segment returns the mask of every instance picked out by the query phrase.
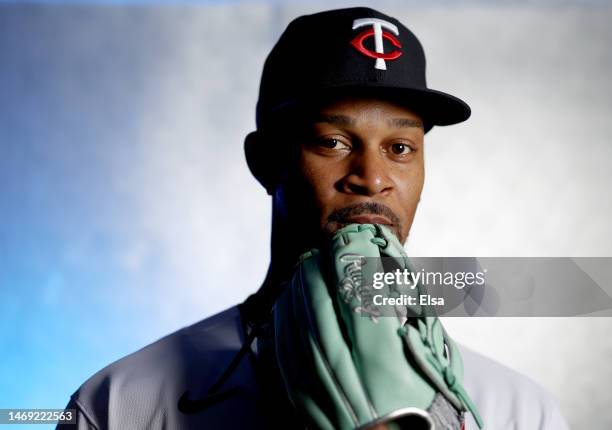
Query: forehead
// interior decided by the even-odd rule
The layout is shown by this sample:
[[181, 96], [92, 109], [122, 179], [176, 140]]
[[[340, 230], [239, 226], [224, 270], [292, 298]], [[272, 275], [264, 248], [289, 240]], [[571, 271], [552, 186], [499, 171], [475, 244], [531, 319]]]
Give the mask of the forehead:
[[326, 123], [344, 127], [359, 127], [366, 128], [370, 126], [383, 126], [396, 129], [400, 128], [423, 131], [424, 126], [422, 118], [405, 103], [387, 98], [378, 97], [371, 95], [343, 95], [312, 101], [286, 109], [276, 120], [269, 131], [274, 135], [285, 136], [289, 133], [302, 132], [309, 133], [313, 126], [317, 124]]
[[310, 123], [324, 120], [334, 119], [338, 123], [346, 123], [342, 125], [359, 125], [359, 123], [379, 123], [393, 127], [422, 127], [423, 125], [421, 117], [404, 105], [395, 101], [373, 97], [343, 97], [326, 101], [312, 107], [310, 113], [308, 120]]
[[381, 128], [394, 130], [401, 129], [415, 131], [421, 131], [425, 128], [421, 117], [401, 103], [385, 99], [373, 97], [343, 97], [326, 101], [313, 106], [305, 116], [303, 125], [310, 126], [317, 124], [327, 124], [347, 128], [361, 128], [365, 130], [373, 130], [373, 128]]

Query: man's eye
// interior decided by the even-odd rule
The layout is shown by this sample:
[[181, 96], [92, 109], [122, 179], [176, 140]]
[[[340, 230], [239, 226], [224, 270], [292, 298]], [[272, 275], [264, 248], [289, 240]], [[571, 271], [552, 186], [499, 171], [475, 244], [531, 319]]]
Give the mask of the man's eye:
[[327, 138], [325, 139], [320, 139], [318, 142], [319, 145], [325, 148], [332, 149], [345, 149], [350, 147], [345, 143], [338, 139], [334, 138]]
[[395, 143], [391, 145], [391, 150], [394, 154], [399, 155], [404, 155], [408, 154], [414, 150], [408, 145], [404, 143]]

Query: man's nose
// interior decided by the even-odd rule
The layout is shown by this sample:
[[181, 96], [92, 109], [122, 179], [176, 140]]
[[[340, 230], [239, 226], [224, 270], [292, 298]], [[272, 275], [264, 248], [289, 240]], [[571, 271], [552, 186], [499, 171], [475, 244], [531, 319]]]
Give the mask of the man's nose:
[[388, 194], [393, 188], [393, 183], [389, 174], [389, 166], [379, 148], [367, 148], [367, 147], [353, 153], [349, 166], [349, 170], [347, 174], [342, 180], [340, 185], [343, 192], [353, 194], [365, 195], [371, 197], [378, 194]]

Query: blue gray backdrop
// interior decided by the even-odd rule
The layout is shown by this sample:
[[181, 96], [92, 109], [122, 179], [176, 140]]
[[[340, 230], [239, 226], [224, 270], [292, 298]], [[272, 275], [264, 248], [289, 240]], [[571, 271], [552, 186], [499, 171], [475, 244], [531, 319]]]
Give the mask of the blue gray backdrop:
[[[230, 2], [196, 3], [43, 2], [24, 4], [0, 2], [0, 320], [0, 407], [62, 407], [82, 381], [106, 364], [170, 332], [233, 305], [258, 287], [266, 271], [270, 225], [270, 201], [248, 172], [242, 153], [242, 138], [253, 128], [258, 79], [265, 55], [290, 19], [300, 14], [349, 4], [344, 2], [306, 3]], [[430, 86], [464, 97], [474, 108], [469, 123], [431, 131], [426, 142], [427, 178], [422, 201], [407, 248], [412, 256], [612, 256], [611, 142], [612, 8], [607, 2], [567, 1], [554, 2], [498, 1], [376, 2], [376, 7], [403, 20], [418, 35], [427, 50]], [[528, 375], [554, 393], [574, 428], [611, 429], [612, 322], [609, 318], [511, 319], [447, 319], [450, 332], [460, 341]]]

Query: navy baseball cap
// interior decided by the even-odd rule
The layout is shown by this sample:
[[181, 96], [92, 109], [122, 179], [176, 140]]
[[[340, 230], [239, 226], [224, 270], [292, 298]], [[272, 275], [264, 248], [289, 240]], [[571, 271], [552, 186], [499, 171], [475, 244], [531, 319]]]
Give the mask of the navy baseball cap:
[[256, 113], [257, 129], [265, 129], [282, 114], [330, 98], [345, 96], [368, 95], [388, 99], [404, 105], [422, 117], [427, 132], [435, 125], [450, 125], [465, 121], [471, 114], [470, 107], [463, 101], [452, 95], [428, 88], [426, 82], [426, 62], [423, 48], [416, 36], [396, 19], [369, 8], [360, 7], [332, 10], [298, 17], [290, 23], [266, 59], [262, 75]]

